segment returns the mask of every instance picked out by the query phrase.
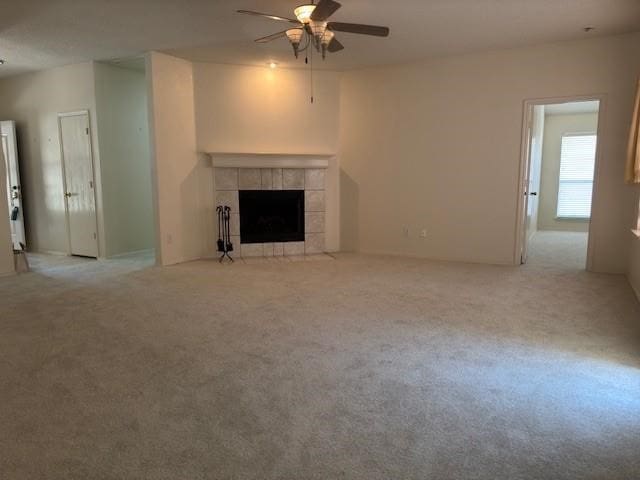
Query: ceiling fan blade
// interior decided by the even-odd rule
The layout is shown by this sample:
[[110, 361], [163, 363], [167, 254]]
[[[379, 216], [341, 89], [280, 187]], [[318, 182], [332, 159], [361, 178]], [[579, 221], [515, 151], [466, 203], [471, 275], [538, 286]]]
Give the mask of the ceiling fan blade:
[[266, 43], [279, 38], [287, 36], [286, 35], [286, 31], [282, 31], [277, 33], [260, 38], [255, 40], [255, 42], [260, 43]]
[[320, 0], [311, 15], [311, 20], [316, 21], [323, 21], [330, 17], [334, 13], [341, 7], [341, 4], [335, 1], [331, 0]]
[[300, 22], [297, 20], [269, 14], [246, 10], [237, 10], [237, 13], [262, 17], [278, 21], [281, 21], [295, 24], [300, 26]]
[[378, 26], [359, 24], [336, 22], [328, 22], [328, 28], [334, 31], [377, 36], [385, 37], [389, 35], [389, 27]]
[[339, 51], [344, 49], [344, 46], [334, 37], [329, 44], [327, 48], [328, 51], [332, 53]]

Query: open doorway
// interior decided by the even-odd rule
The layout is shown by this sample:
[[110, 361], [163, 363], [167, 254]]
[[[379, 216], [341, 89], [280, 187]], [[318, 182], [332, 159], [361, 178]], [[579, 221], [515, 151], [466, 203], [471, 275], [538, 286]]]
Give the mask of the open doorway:
[[126, 257], [134, 255], [154, 255], [155, 245], [155, 218], [152, 194], [151, 165], [148, 112], [148, 87], [144, 57], [116, 60], [106, 63], [98, 62], [94, 64], [95, 74], [96, 100], [103, 207], [104, 241], [103, 256], [107, 258]]
[[590, 269], [589, 235], [596, 171], [599, 129], [600, 98], [559, 101], [531, 101], [525, 103], [525, 126], [523, 146], [524, 165], [522, 184], [522, 204], [520, 246], [519, 251], [521, 263], [555, 266], [579, 269]]
[[48, 259], [57, 266], [62, 256], [74, 256], [73, 261], [95, 262], [98, 267], [105, 263], [94, 261], [123, 257], [153, 257], [155, 245], [155, 216], [152, 194], [151, 155], [148, 120], [147, 81], [144, 57], [105, 63], [95, 62], [14, 76], [2, 82], [2, 96], [0, 100], [1, 166], [8, 171], [7, 179], [2, 172], [2, 196], [9, 201], [3, 211], [9, 216], [14, 250], [25, 248], [29, 257], [39, 255], [40, 261], [31, 264], [44, 265]]

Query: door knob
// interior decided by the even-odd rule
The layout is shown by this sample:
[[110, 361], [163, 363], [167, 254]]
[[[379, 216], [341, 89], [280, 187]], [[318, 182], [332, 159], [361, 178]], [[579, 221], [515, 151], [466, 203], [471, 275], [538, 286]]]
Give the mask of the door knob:
[[68, 198], [72, 196], [73, 194], [70, 192], [66, 192], [65, 191], [64, 196]]
[[528, 195], [535, 196], [537, 196], [538, 193], [536, 192], [532, 192]]

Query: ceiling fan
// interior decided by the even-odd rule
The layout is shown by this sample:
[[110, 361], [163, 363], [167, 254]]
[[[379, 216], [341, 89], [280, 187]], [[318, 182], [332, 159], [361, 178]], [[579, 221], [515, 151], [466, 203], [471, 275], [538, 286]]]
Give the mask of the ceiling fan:
[[337, 52], [345, 48], [337, 39], [334, 32], [342, 32], [387, 37], [389, 33], [389, 27], [327, 21], [342, 5], [334, 0], [320, 0], [317, 4], [312, 3], [301, 5], [294, 9], [295, 19], [246, 10], [238, 10], [237, 13], [258, 16], [295, 25], [286, 30], [254, 40], [258, 43], [266, 43], [280, 38], [287, 37], [293, 48], [295, 57], [312, 45], [322, 54], [322, 58], [325, 59], [327, 52]]

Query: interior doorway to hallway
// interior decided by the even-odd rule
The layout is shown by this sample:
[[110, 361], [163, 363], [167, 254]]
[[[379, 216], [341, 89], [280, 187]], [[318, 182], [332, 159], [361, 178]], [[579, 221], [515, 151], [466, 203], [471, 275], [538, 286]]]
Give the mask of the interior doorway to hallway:
[[9, 173], [2, 189], [3, 199], [7, 198], [8, 206], [3, 208], [5, 219], [16, 217], [10, 222], [14, 250], [23, 243], [28, 253], [64, 256], [70, 255], [104, 259], [151, 254], [155, 247], [155, 216], [152, 192], [152, 154], [150, 147], [148, 112], [148, 83], [145, 58], [139, 58], [86, 64], [71, 76], [56, 77], [54, 82], [43, 72], [11, 83], [3, 93], [2, 144], [8, 162], [0, 161]]
[[518, 253], [522, 264], [529, 263], [585, 269], [590, 268], [589, 239], [590, 223], [597, 167], [600, 106], [601, 100], [596, 98], [559, 101], [525, 101], [525, 117], [523, 145], [523, 174], [521, 180], [520, 232]]

